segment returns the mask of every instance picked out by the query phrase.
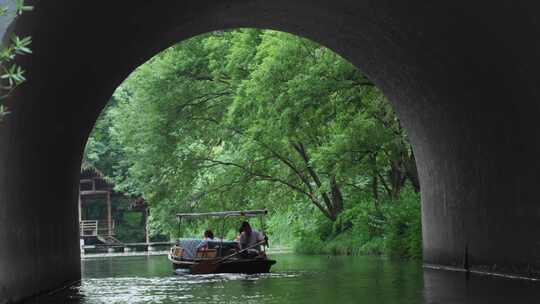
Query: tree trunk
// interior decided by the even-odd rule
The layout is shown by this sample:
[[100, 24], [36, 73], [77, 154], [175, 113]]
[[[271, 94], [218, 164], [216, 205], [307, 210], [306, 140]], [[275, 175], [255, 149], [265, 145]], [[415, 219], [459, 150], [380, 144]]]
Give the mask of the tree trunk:
[[343, 210], [343, 196], [340, 188], [336, 180], [336, 176], [332, 176], [331, 181], [331, 192], [332, 204], [333, 204], [336, 216], [340, 214]]
[[417, 194], [420, 190], [420, 185], [419, 180], [414, 153], [413, 153], [411, 149], [411, 152], [408, 158], [407, 158], [404, 166], [406, 171], [405, 173], [407, 178], [410, 180], [412, 185], [414, 189]]
[[401, 157], [402, 159], [402, 155], [400, 155], [399, 159], [391, 160], [390, 172], [389, 172], [391, 187], [391, 191], [390, 196], [395, 199], [399, 197], [399, 194], [403, 185], [403, 167]]
[[[330, 178], [330, 187], [331, 185], [330, 193], [324, 192], [321, 195], [327, 212], [322, 212], [332, 221], [336, 221], [338, 216], [343, 210], [343, 199], [341, 191], [338, 185], [334, 174]], [[310, 162], [310, 158], [306, 149], [303, 143], [299, 142], [297, 143], [291, 143], [293, 148], [299, 155], [302, 159], [306, 167], [305, 167], [309, 175], [315, 184], [317, 189], [321, 189], [323, 184], [319, 176], [316, 171], [312, 166]], [[313, 202], [320, 208], [321, 204], [316, 202], [312, 199]]]

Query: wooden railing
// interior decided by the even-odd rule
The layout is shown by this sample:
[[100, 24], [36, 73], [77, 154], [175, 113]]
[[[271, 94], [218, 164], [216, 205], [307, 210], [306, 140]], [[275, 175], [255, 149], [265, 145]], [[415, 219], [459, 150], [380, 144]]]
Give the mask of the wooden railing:
[[106, 221], [90, 220], [84, 220], [80, 222], [80, 236], [83, 237], [103, 235], [114, 235], [115, 227], [115, 222], [111, 220], [110, 232], [108, 222]]
[[80, 221], [80, 236], [97, 236], [98, 234], [98, 221], [96, 220], [82, 220], [84, 221]]

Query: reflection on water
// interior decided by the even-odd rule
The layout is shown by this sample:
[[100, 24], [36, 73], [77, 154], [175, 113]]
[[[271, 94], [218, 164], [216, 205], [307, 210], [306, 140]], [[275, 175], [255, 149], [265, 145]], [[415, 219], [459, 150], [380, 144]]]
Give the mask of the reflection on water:
[[[265, 297], [265, 293], [257, 290], [257, 281], [282, 278], [291, 278], [295, 275], [287, 274], [274, 274], [255, 276], [228, 274], [215, 275], [185, 276], [163, 278], [146, 278], [142, 277], [128, 278], [89, 279], [84, 281], [80, 289], [81, 294], [86, 295], [88, 299], [95, 298], [104, 303], [176, 303], [180, 302], [191, 303], [209, 303], [213, 302], [240, 303], [260, 303]], [[239, 285], [233, 284], [234, 281], [239, 281]]]
[[288, 254], [272, 256], [278, 261], [271, 274], [251, 275], [230, 274], [208, 275], [174, 275], [166, 256], [103, 258], [83, 261], [83, 279], [80, 285], [73, 287], [69, 290], [31, 301], [30, 303], [108, 303], [281, 303], [401, 303], [405, 304], [420, 303], [540, 303], [540, 283], [487, 277], [474, 275], [467, 277], [463, 274], [450, 272], [422, 269], [421, 264], [413, 262], [399, 262], [373, 257], [347, 257], [301, 256]]

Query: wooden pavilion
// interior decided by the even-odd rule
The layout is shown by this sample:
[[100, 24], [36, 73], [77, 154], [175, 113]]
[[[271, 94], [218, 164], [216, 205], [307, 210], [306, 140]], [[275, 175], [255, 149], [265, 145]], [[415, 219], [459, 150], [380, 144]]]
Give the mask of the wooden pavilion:
[[[111, 196], [113, 193], [114, 184], [106, 179], [102, 173], [94, 167], [89, 165], [84, 164], [81, 168], [78, 207], [79, 213], [81, 237], [96, 236], [110, 236], [114, 235], [114, 222], [112, 219], [112, 213]], [[83, 213], [84, 205], [88, 199], [95, 199], [98, 198], [104, 198], [107, 208], [107, 214], [106, 219], [87, 219]]]
[[[121, 246], [122, 242], [115, 237], [115, 230], [116, 226], [113, 217], [114, 210], [112, 204], [112, 197], [118, 197], [125, 196], [124, 194], [114, 191], [114, 183], [95, 167], [85, 163], [81, 168], [78, 205], [80, 225], [80, 238], [86, 243], [96, 243], [111, 246]], [[148, 227], [147, 223], [148, 215], [148, 209], [146, 203], [143, 198], [136, 198], [129, 201], [128, 205], [117, 210], [123, 210], [141, 212], [144, 220], [144, 228], [145, 240], [148, 244]], [[105, 218], [89, 218], [87, 212], [89, 203], [99, 203], [103, 202], [106, 203], [106, 213]]]

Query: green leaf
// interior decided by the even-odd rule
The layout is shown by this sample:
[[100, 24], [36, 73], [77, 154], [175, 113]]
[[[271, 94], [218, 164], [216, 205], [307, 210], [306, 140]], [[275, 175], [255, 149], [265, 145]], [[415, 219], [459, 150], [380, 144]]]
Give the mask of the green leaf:
[[20, 15], [24, 12], [33, 10], [33, 6], [28, 6], [24, 4], [24, 0], [15, 0], [16, 11], [18, 15]]
[[8, 11], [8, 7], [6, 6], [0, 6], [0, 17], [1, 17], [6, 15]]

